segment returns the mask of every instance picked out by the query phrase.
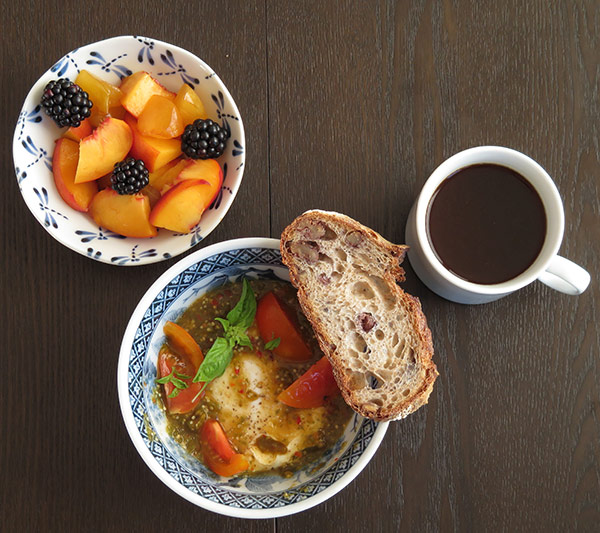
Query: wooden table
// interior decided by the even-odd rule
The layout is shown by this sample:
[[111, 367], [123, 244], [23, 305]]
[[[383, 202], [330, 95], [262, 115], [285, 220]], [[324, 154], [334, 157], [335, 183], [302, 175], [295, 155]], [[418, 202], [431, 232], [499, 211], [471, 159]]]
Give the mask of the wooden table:
[[[600, 73], [600, 2], [467, 2], [463, 1], [363, 2], [230, 1], [54, 2], [5, 2], [2, 53], [2, 171], [5, 181], [0, 206], [2, 225], [2, 378], [0, 388], [0, 531], [434, 531], [538, 531], [597, 530], [600, 519], [600, 364], [598, 264], [600, 260]], [[218, 72], [239, 105], [247, 132], [247, 167], [241, 188], [228, 215], [202, 246], [237, 236], [278, 236], [287, 223], [309, 207], [342, 211], [375, 229], [391, 241], [403, 242], [405, 220], [412, 202], [428, 175], [445, 158], [462, 149], [485, 144], [507, 145], [531, 155], [553, 175], [565, 203], [566, 225], [561, 254], [586, 267], [592, 275], [592, 287], [581, 297], [564, 296], [537, 282], [497, 303], [471, 307], [448, 303], [427, 290], [409, 268], [405, 288], [420, 297], [433, 334], [440, 377], [427, 407], [391, 426], [375, 458], [351, 485], [322, 505], [296, 516], [268, 521], [246, 521], [215, 515], [189, 504], [163, 485], [143, 463], [126, 434], [118, 406], [115, 380], [119, 345], [132, 310], [151, 283], [180, 257], [145, 267], [119, 268], [89, 260], [52, 240], [24, 206], [14, 177], [10, 144], [18, 113], [28, 89], [52, 63], [72, 48], [110, 36], [132, 33], [172, 42], [200, 56]]]

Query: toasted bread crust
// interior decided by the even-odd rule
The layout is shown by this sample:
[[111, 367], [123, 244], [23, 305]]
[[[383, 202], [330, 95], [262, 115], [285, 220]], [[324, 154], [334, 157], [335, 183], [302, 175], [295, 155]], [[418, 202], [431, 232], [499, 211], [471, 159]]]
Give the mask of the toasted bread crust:
[[[390, 243], [373, 230], [342, 214], [319, 211], [309, 211], [295, 219], [283, 232], [281, 238], [282, 261], [288, 266], [292, 283], [298, 289], [298, 297], [302, 310], [312, 326], [321, 349], [331, 362], [335, 378], [346, 402], [361, 415], [378, 421], [384, 421], [404, 418], [427, 402], [438, 374], [436, 367], [432, 360], [433, 352], [432, 337], [418, 299], [405, 293], [396, 283], [404, 280], [404, 271], [399, 265], [409, 247]], [[398, 309], [410, 329], [410, 342], [411, 356], [420, 372], [418, 382], [410, 386], [410, 394], [398, 401], [386, 402], [380, 405], [364, 399], [353, 384], [353, 372], [349, 372], [347, 361], [349, 356], [334, 341], [332, 331], [325, 326], [323, 319], [311, 298], [307, 293], [307, 282], [301, 278], [300, 271], [304, 260], [292, 252], [292, 243], [307, 240], [313, 245], [313, 236], [306, 234], [306, 229], [320, 225], [342, 228], [346, 236], [358, 231], [359, 237], [368, 239], [371, 245], [388, 258], [377, 258], [384, 263], [382, 277], [389, 292], [393, 296], [395, 306], [392, 313]], [[398, 391], [393, 391], [396, 398]]]

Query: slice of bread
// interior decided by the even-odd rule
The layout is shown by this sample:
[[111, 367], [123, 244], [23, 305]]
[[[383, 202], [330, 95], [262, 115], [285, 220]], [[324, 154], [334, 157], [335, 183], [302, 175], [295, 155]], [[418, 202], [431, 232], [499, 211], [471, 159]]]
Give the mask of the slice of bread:
[[380, 421], [404, 418], [427, 402], [438, 372], [432, 360], [433, 350], [431, 335], [418, 299], [405, 293], [396, 283], [404, 280], [404, 271], [399, 265], [409, 247], [390, 243], [375, 232], [345, 215], [315, 210], [307, 212], [295, 219], [281, 234], [282, 261], [288, 266], [292, 283], [298, 290], [298, 298], [305, 315], [311, 323], [321, 348], [331, 362], [336, 380], [347, 403], [361, 415]]

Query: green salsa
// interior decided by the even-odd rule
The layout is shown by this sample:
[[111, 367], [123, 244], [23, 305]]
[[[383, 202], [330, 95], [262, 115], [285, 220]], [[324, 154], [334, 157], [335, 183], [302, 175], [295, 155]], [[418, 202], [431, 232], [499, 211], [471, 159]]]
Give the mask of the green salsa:
[[[207, 419], [215, 419], [219, 421], [236, 452], [244, 455], [249, 463], [248, 475], [274, 471], [285, 477], [309, 464], [319, 460], [341, 437], [353, 413], [339, 394], [326, 397], [322, 406], [311, 408], [293, 408], [277, 400], [277, 396], [289, 386], [323, 356], [310, 325], [302, 313], [293, 288], [289, 283], [272, 280], [251, 280], [250, 285], [258, 301], [272, 291], [289, 312], [300, 335], [312, 353], [312, 359], [301, 363], [286, 361], [266, 348], [255, 321], [246, 332], [253, 347], [235, 346], [231, 360], [224, 374], [208, 384], [204, 397], [191, 411], [178, 414], [168, 412], [164, 388], [158, 385], [153, 396], [166, 414], [168, 432], [186, 451], [200, 460], [204, 461], [199, 432]], [[189, 333], [206, 355], [217, 337], [224, 336], [223, 327], [215, 318], [224, 318], [240, 299], [242, 282], [226, 284], [199, 297], [183, 314], [176, 323]]]

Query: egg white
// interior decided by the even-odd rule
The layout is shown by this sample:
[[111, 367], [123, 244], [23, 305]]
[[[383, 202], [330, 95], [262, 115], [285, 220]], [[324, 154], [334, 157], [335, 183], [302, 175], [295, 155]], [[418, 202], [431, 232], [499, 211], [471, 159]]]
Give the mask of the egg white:
[[[260, 357], [255, 352], [237, 352], [223, 375], [213, 381], [207, 391], [207, 398], [219, 406], [218, 418], [228, 435], [234, 435], [233, 441], [239, 453], [244, 453], [251, 461], [251, 470], [258, 472], [284, 466], [295, 454], [310, 446], [310, 436], [326, 427], [326, 415], [324, 407], [290, 410], [276, 399], [277, 391], [277, 373], [280, 363], [275, 359], [267, 355]], [[287, 447], [287, 452], [278, 454], [260, 450], [256, 444], [257, 439], [263, 435], [280, 442]], [[249, 390], [257, 396], [251, 401], [247, 396]]]

